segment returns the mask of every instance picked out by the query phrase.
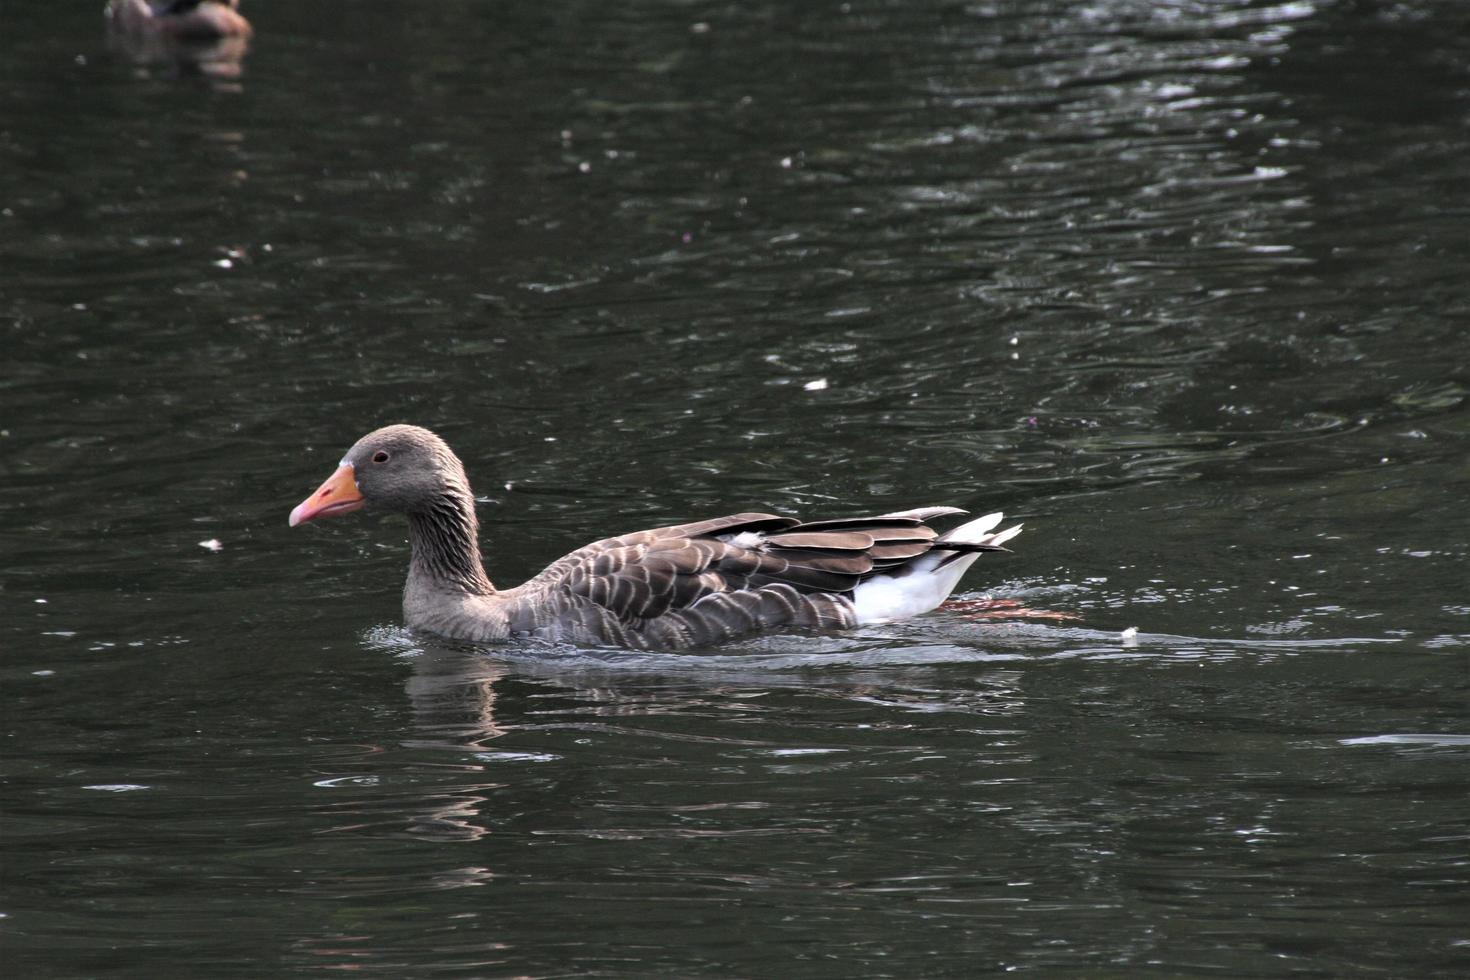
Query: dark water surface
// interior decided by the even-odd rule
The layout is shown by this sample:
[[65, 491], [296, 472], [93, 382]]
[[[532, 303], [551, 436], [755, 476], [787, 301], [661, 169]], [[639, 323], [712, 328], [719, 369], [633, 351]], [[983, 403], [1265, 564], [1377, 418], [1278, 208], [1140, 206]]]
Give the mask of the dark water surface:
[[[0, 14], [0, 688], [1, 692], [0, 953], [8, 976], [877, 976], [1466, 976], [1470, 958], [1470, 5], [1430, 0], [1143, 0], [765, 4], [254, 3], [257, 38], [240, 80], [207, 80], [107, 54], [95, 4], [9, 4]], [[399, 626], [404, 525], [369, 514], [288, 531], [284, 519], [360, 433], [390, 420], [430, 424], [456, 445], [477, 484], [491, 576], [510, 585], [568, 549], [609, 533], [745, 509], [838, 515], [932, 503], [1005, 511], [1028, 522], [1012, 556], [987, 557], [961, 588], [1081, 617], [988, 624], [952, 612], [842, 636], [765, 638], [685, 655], [448, 646]]]

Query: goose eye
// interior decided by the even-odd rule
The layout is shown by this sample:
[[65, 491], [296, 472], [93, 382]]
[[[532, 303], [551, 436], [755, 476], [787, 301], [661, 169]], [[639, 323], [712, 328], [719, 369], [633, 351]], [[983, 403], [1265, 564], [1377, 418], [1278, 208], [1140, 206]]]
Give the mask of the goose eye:
[[380, 450], [373, 455], [372, 460], [375, 463], [386, 463], [390, 457], [388, 453]]

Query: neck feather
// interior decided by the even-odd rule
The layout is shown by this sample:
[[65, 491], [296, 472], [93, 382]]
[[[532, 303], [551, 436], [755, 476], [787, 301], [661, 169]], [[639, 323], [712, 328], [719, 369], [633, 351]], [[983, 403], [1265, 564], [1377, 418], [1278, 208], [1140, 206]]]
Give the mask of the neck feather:
[[495, 591], [485, 572], [478, 548], [478, 523], [472, 498], [466, 489], [452, 488], [419, 510], [409, 513], [411, 550], [410, 579], [417, 578], [439, 590], [445, 589], [471, 594], [488, 594]]

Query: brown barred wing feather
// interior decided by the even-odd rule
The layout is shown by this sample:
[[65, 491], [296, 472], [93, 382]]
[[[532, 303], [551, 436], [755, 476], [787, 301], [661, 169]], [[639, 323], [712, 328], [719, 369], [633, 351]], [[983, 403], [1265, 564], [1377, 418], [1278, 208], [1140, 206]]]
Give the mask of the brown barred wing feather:
[[852, 590], [863, 580], [923, 555], [933, 547], [937, 533], [922, 523], [931, 513], [948, 514], [953, 508], [934, 508], [879, 517], [800, 523], [791, 518], [749, 513], [628, 534], [587, 545], [552, 565], [528, 585], [528, 596], [543, 606], [551, 603], [577, 634], [603, 621], [602, 638], [642, 646], [688, 646], [778, 626], [829, 628], [853, 625]]

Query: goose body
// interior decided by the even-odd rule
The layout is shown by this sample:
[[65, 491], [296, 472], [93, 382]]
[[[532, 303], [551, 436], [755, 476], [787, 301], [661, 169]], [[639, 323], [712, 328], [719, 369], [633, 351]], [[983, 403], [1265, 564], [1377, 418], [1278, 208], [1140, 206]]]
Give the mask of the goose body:
[[367, 434], [350, 449], [333, 475], [289, 515], [291, 526], [369, 506], [400, 512], [409, 518], [411, 556], [403, 603], [406, 624], [454, 639], [495, 642], [523, 635], [578, 644], [609, 644], [638, 649], [678, 649], [703, 646], [746, 634], [792, 628], [834, 629], [903, 619], [934, 609], [948, 597], [967, 568], [985, 551], [1000, 551], [1022, 526], [996, 531], [1003, 515], [993, 513], [940, 534], [928, 525], [932, 519], [965, 513], [953, 507], [930, 507], [863, 518], [802, 522], [792, 517], [750, 512], [620, 535], [591, 543], [561, 558], [520, 586], [498, 591], [487, 578], [480, 556], [474, 502], [461, 461], [437, 435], [418, 426], [392, 425]]

